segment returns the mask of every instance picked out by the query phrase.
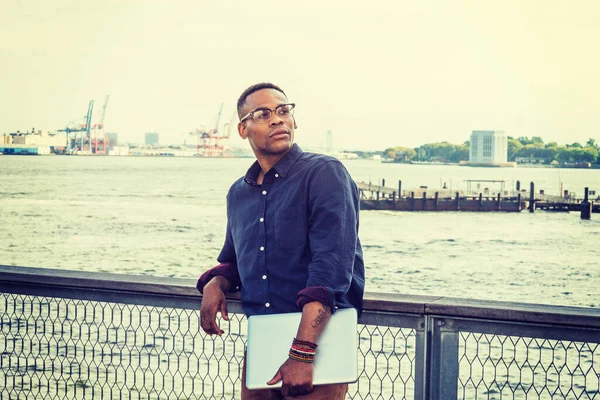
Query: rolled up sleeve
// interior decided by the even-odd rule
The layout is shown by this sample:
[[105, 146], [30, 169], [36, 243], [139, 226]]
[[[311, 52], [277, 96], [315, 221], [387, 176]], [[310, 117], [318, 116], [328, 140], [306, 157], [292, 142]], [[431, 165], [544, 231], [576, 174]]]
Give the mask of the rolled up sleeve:
[[318, 169], [310, 182], [309, 193], [309, 244], [312, 257], [312, 261], [308, 267], [308, 277], [305, 289], [298, 294], [297, 304], [306, 303], [312, 299], [323, 302], [323, 288], [326, 292], [326, 303], [335, 312], [336, 299], [344, 295], [349, 289], [351, 284], [357, 243], [358, 231], [359, 198], [356, 186], [349, 174], [341, 163], [337, 161], [328, 161], [323, 167]]

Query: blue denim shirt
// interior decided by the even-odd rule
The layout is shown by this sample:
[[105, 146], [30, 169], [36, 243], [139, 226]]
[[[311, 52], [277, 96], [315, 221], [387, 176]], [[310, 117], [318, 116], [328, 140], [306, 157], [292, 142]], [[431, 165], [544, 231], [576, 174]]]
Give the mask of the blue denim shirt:
[[353, 307], [361, 312], [364, 289], [364, 265], [361, 245], [358, 237], [359, 203], [358, 189], [345, 168], [337, 159], [328, 156], [303, 152], [296, 144], [265, 176], [261, 185], [255, 183], [260, 169], [258, 162], [254, 163], [245, 175], [232, 185], [227, 196], [227, 213], [228, 219], [226, 239], [217, 261], [236, 270], [240, 282], [228, 275], [234, 286], [239, 285], [243, 307], [247, 315], [293, 312], [301, 311], [302, 301], [298, 302], [300, 296], [320, 300], [335, 309]]

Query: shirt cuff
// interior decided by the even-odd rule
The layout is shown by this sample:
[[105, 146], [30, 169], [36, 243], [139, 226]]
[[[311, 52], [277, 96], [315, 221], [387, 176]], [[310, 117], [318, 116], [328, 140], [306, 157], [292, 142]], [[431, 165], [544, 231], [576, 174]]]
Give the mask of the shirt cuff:
[[325, 287], [319, 286], [310, 286], [303, 289], [297, 294], [296, 304], [301, 310], [305, 304], [315, 301], [317, 301], [325, 305], [329, 305], [333, 314], [335, 311], [335, 297], [333, 296], [333, 292], [329, 290]]
[[196, 286], [197, 290], [202, 294], [204, 288], [214, 276], [222, 276], [226, 278], [231, 284], [231, 288], [230, 292], [235, 292], [239, 290], [240, 282], [239, 276], [235, 264], [231, 263], [222, 263], [210, 269], [202, 274], [198, 280]]

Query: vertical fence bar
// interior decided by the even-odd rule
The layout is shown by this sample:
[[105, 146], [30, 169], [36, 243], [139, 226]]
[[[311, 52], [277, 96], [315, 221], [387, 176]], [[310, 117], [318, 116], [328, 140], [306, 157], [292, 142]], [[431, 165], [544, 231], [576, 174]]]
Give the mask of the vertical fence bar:
[[430, 400], [452, 400], [457, 399], [458, 393], [459, 361], [458, 355], [459, 349], [459, 333], [453, 331], [447, 324], [446, 319], [431, 317], [431, 323], [432, 333], [430, 347], [431, 345], [431, 361], [429, 381], [430, 381]]
[[416, 338], [415, 347], [415, 368], [414, 372], [415, 376], [415, 383], [414, 400], [427, 400], [427, 373], [429, 366], [427, 352], [428, 354], [428, 334], [429, 318], [425, 317], [418, 330], [417, 328], [415, 332]]

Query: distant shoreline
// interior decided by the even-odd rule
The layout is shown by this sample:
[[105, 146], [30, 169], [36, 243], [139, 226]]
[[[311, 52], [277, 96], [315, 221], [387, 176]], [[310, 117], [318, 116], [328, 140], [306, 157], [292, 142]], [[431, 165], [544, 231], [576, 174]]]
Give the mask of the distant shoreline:
[[[381, 162], [383, 163], [390, 164], [399, 164], [423, 166], [465, 166], [475, 168], [490, 168], [503, 167], [505, 166], [491, 165], [487, 165], [475, 164], [477, 165], [467, 164], [452, 163], [442, 162], [416, 162], [414, 161], [402, 162], [387, 160]], [[591, 164], [589, 167], [585, 166], [572, 166], [541, 164], [532, 164], [518, 163], [513, 167], [530, 168], [537, 168], [560, 169], [582, 169], [586, 170], [593, 169], [600, 169], [600, 165], [596, 164]]]
[[[581, 169], [585, 170], [596, 169], [600, 169], [600, 164], [592, 164], [589, 166], [572, 166], [541, 164], [517, 164], [513, 166], [486, 165], [476, 164], [478, 165], [454, 163], [442, 162], [422, 162], [414, 161], [402, 162], [387, 160], [381, 160], [380, 162], [386, 164], [397, 164], [421, 166], [463, 166], [475, 168], [499, 168], [514, 167], [538, 169], [540, 168], [557, 169]], [[58, 157], [63, 156], [67, 157], [120, 158], [132, 157], [141, 158], [183, 158], [206, 159], [230, 159], [234, 158], [243, 159], [253, 159], [253, 156], [210, 157], [206, 157], [194, 155], [188, 156], [183, 156], [171, 154], [158, 154], [154, 155], [134, 154], [125, 155], [83, 154], [57, 154], [53, 153], [47, 154], [14, 154], [16, 153], [6, 154], [0, 152], [0, 156], [14, 157], [14, 156], [37, 157]], [[373, 159], [358, 158], [357, 161], [378, 161]]]

